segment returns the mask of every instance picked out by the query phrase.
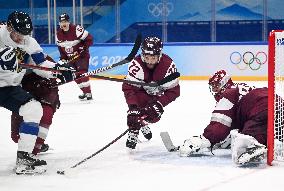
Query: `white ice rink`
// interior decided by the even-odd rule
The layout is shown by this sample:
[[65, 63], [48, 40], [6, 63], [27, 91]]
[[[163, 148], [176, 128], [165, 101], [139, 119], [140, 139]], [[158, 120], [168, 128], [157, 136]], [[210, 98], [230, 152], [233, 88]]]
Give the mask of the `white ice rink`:
[[[166, 107], [161, 120], [157, 123], [151, 126], [154, 138], [150, 141], [145, 141], [144, 136], [139, 136], [142, 142], [138, 144], [136, 151], [130, 152], [125, 148], [126, 135], [121, 139], [99, 154], [63, 176], [56, 173], [57, 170], [65, 170], [98, 150], [114, 139], [126, 130], [126, 113], [127, 107], [121, 89], [121, 83], [98, 80], [92, 80], [92, 87], [94, 100], [90, 102], [80, 102], [77, 97], [80, 92], [75, 83], [70, 83], [60, 88], [62, 106], [56, 113], [46, 142], [54, 149], [38, 157], [48, 162], [48, 170], [46, 174], [33, 176], [15, 175], [12, 171], [15, 164], [17, 146], [10, 138], [10, 112], [0, 107], [0, 191], [85, 191], [170, 191], [200, 191], [265, 190], [284, 190], [284, 165], [269, 167], [264, 164], [256, 167], [244, 168], [236, 167], [231, 161], [230, 150], [220, 150], [214, 151], [215, 155], [209, 153], [208, 156], [188, 158], [181, 158], [175, 153], [168, 153], [162, 143], [159, 135], [160, 131], [168, 131], [177, 146], [190, 136], [200, 134], [209, 122], [215, 102], [209, 91], [206, 81], [181, 81], [181, 96], [173, 103]], [[266, 86], [266, 82], [258, 82], [256, 86]]]

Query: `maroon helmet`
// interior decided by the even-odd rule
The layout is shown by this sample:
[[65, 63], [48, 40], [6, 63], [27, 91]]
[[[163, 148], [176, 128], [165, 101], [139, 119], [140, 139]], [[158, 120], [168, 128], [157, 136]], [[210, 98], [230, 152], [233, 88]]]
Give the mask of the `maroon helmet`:
[[65, 21], [69, 21], [70, 18], [68, 14], [66, 13], [64, 13], [60, 15], [59, 18], [59, 22]]
[[148, 37], [146, 38], [145, 38], [141, 46], [142, 54], [142, 59], [143, 61], [143, 56], [146, 55], [159, 55], [159, 60], [162, 54], [163, 44], [163, 43], [160, 38], [156, 37]]
[[219, 100], [224, 91], [234, 85], [233, 81], [232, 81], [230, 76], [228, 75], [227, 74], [225, 70], [218, 70], [214, 75], [209, 78], [209, 87], [210, 91], [214, 97], [216, 101], [220, 101]]

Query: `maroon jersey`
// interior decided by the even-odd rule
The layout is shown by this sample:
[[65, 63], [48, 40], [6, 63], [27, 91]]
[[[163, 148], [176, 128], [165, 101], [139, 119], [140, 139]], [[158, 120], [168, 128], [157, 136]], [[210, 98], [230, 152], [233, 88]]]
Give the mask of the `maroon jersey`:
[[253, 136], [262, 144], [266, 144], [267, 113], [268, 92], [268, 88], [258, 88], [250, 87], [245, 84], [238, 84], [225, 91], [222, 95], [220, 99], [217, 103], [213, 112], [210, 123], [205, 129], [203, 134], [211, 143], [213, 145], [222, 141], [230, 134], [230, 130], [234, 129], [238, 129], [241, 133]]
[[66, 31], [66, 32], [61, 29], [58, 30], [56, 40], [60, 54], [60, 59], [69, 60], [73, 60], [79, 57], [85, 58], [89, 59], [90, 56], [88, 48], [93, 44], [93, 37], [82, 27], [78, 25], [77, 26], [70, 23], [69, 27], [69, 31]]
[[[168, 104], [176, 99], [180, 94], [180, 88], [179, 84], [178, 79], [172, 81], [155, 88], [151, 87], [142, 87], [142, 86], [125, 83], [123, 83], [122, 88], [128, 105], [136, 105], [140, 107], [144, 107], [150, 102], [155, 100], [160, 102], [164, 106], [168, 105]], [[128, 74], [126, 79], [134, 81], [146, 82], [146, 83], [159, 81], [163, 79], [167, 76], [177, 71], [175, 64], [171, 58], [165, 54], [162, 54], [159, 63], [157, 63], [154, 69], [149, 69], [146, 65], [142, 60], [140, 55], [135, 58], [128, 66]]]

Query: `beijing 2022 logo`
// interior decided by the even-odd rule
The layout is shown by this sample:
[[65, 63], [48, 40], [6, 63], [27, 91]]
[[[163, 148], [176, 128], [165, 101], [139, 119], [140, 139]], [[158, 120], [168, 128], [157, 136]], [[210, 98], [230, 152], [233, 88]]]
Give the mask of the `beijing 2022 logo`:
[[239, 70], [245, 70], [248, 68], [250, 68], [252, 70], [258, 70], [260, 69], [262, 65], [266, 64], [268, 60], [267, 53], [263, 52], [264, 51], [259, 51], [255, 53], [254, 53], [250, 51], [244, 52], [243, 54], [239, 52], [235, 51], [230, 54], [230, 62], [236, 66]]

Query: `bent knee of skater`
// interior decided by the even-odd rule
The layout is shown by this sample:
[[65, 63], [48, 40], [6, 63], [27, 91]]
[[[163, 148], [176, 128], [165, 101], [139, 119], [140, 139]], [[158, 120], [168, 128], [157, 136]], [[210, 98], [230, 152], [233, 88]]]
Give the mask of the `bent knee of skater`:
[[43, 110], [40, 102], [37, 101], [33, 99], [31, 100], [20, 107], [19, 111], [19, 115], [21, 115], [22, 116], [24, 121], [27, 122], [32, 122], [39, 123], [43, 114]]

